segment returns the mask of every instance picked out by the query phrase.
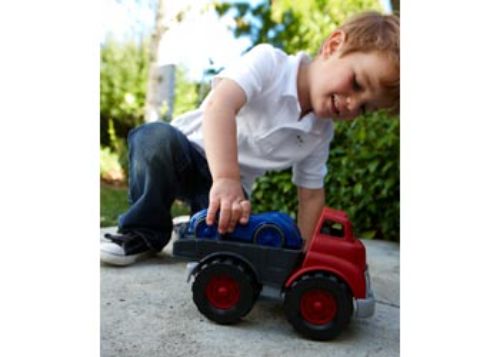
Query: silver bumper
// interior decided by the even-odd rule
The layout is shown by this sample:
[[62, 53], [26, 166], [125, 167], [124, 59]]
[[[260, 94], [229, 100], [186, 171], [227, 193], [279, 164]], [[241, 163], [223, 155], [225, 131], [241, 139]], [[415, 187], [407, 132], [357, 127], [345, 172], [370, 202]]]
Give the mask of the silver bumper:
[[373, 316], [375, 311], [375, 297], [372, 289], [368, 266], [366, 267], [365, 274], [365, 278], [367, 295], [365, 299], [354, 299], [354, 317], [359, 318], [365, 318]]
[[186, 267], [187, 273], [187, 283], [189, 283], [194, 272], [197, 267], [198, 267], [199, 263], [197, 262], [188, 262]]

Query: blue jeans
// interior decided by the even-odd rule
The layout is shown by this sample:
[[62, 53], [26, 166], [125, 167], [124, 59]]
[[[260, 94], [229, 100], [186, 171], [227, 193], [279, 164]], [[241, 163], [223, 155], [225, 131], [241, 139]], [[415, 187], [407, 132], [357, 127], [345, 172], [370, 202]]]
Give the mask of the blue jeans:
[[169, 124], [161, 122], [156, 122], [143, 125], [132, 130], [128, 135], [129, 155], [129, 210], [119, 217], [119, 232], [138, 231], [144, 235], [146, 242], [150, 248], [159, 252], [169, 241], [173, 226], [170, 210], [174, 200], [178, 199], [190, 204], [191, 214], [208, 207], [208, 196], [212, 183], [211, 175], [205, 158], [183, 133]]

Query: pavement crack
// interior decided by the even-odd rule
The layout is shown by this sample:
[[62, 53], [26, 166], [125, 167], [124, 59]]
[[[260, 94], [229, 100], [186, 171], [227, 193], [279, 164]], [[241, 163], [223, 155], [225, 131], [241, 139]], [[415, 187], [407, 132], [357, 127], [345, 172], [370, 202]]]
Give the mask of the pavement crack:
[[376, 300], [376, 303], [379, 304], [388, 306], [396, 308], [400, 309], [399, 308], [401, 307], [397, 304], [396, 304], [389, 302], [378, 300]]

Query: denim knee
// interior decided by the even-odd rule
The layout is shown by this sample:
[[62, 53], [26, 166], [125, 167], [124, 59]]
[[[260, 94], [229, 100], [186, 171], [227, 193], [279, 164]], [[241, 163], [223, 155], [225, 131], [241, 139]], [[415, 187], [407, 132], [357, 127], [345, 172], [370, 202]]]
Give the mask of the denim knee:
[[174, 135], [173, 131], [176, 130], [167, 123], [155, 122], [142, 125], [134, 129], [129, 133], [128, 138], [129, 149], [136, 151], [135, 153], [140, 155], [143, 160], [149, 160], [158, 155], [165, 150], [166, 144], [171, 142]]
[[155, 122], [142, 125], [130, 132], [128, 139], [130, 155], [130, 159], [136, 162], [140, 165], [143, 163], [149, 164], [153, 163], [162, 164], [166, 164], [170, 167], [174, 167], [181, 170], [189, 164], [189, 160], [188, 151], [189, 143], [176, 128], [167, 123], [159, 122]]

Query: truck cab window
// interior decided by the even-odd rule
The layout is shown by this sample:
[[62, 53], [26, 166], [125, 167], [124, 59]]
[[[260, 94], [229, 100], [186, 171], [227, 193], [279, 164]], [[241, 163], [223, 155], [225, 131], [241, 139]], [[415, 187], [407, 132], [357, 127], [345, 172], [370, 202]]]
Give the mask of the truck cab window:
[[344, 236], [344, 232], [343, 225], [340, 223], [333, 221], [329, 220], [325, 220], [322, 225], [320, 232], [327, 235], [337, 238], [343, 238]]

